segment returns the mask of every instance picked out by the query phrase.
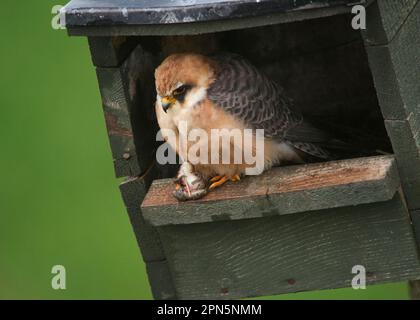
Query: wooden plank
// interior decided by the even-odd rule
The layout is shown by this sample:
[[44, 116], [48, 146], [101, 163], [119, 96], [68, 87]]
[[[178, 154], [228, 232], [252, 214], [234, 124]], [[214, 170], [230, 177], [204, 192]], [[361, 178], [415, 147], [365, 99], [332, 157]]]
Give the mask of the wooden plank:
[[203, 198], [199, 200], [180, 203], [171, 195], [175, 185], [169, 179], [154, 181], [142, 204], [142, 209], [145, 219], [155, 226], [208, 222], [222, 220], [230, 220], [254, 218], [272, 215], [285, 214], [366, 203], [389, 200], [393, 197], [399, 185], [399, 180], [393, 156], [379, 156], [372, 157], [296, 166], [274, 168], [260, 176], [247, 177], [236, 183], [228, 183], [222, 187], [211, 192]]
[[156, 228], [145, 222], [139, 205], [143, 199], [153, 179], [159, 176], [158, 167], [154, 162], [149, 169], [141, 177], [130, 177], [120, 185], [120, 191], [128, 212], [131, 224], [141, 252], [143, 260], [146, 264], [147, 273], [153, 296], [156, 299], [176, 299], [175, 291], [173, 286], [172, 279], [168, 266], [162, 244]]
[[126, 178], [126, 180], [120, 184], [120, 191], [124, 202], [127, 207], [139, 207], [139, 205], [144, 198], [153, 180], [157, 177], [156, 168], [156, 164], [152, 163], [148, 170], [141, 176], [131, 177]]
[[367, 51], [382, 112], [384, 116], [387, 130], [391, 140], [397, 161], [403, 187], [407, 202], [410, 209], [420, 209], [420, 160], [419, 156], [420, 146], [420, 81], [420, 54], [420, 39], [418, 31], [420, 27], [420, 6], [417, 1], [409, 6], [409, 1], [405, 1], [400, 4], [412, 9], [406, 11], [406, 17], [389, 45], [383, 46], [369, 46], [369, 41], [365, 39], [367, 45]]
[[179, 299], [227, 299], [333, 288], [350, 287], [353, 276], [352, 267], [356, 265], [365, 266], [367, 273], [367, 284], [409, 280], [420, 278], [420, 265], [407, 212], [398, 194], [392, 200], [385, 202], [325, 210], [317, 212], [307, 212], [296, 215], [276, 216], [245, 220], [159, 227], [159, 229]]
[[399, 31], [392, 42], [386, 46], [381, 46], [367, 47], [367, 51], [374, 79], [376, 90], [384, 118], [388, 120], [405, 120], [410, 118], [414, 131], [420, 128], [420, 107], [419, 103], [420, 99], [420, 36], [418, 31], [420, 27], [420, 5], [417, 5]]
[[[417, 244], [417, 249], [419, 253], [420, 251], [420, 210], [415, 210], [410, 212], [413, 227], [416, 240]], [[410, 292], [410, 296], [412, 300], [420, 300], [420, 280], [412, 280], [414, 281], [409, 281]]]
[[100, 87], [105, 118], [113, 157], [115, 173], [117, 177], [134, 176], [140, 174], [142, 170], [139, 166], [133, 136], [133, 130], [132, 128], [126, 94], [124, 90], [122, 75], [119, 69], [111, 69], [97, 68], [97, 75]]
[[138, 42], [138, 38], [134, 37], [89, 37], [88, 40], [93, 63], [96, 67], [116, 67], [120, 65], [128, 56], [136, 46]]
[[172, 300], [177, 298], [176, 293], [172, 280], [167, 261], [157, 261], [155, 262], [150, 262], [146, 263], [146, 268], [149, 280], [150, 285], [154, 299], [159, 300]]
[[420, 280], [416, 280], [418, 281], [411, 281], [409, 282], [410, 290], [410, 295], [412, 300], [420, 300]]
[[419, 251], [420, 253], [420, 210], [415, 210], [410, 212], [413, 226]]
[[146, 222], [143, 217], [140, 208], [132, 207], [127, 207], [127, 210], [130, 220], [138, 245], [140, 249], [141, 255], [144, 262], [148, 262], [165, 261], [165, 256], [161, 242], [158, 234], [155, 228]]
[[155, 143], [155, 134], [157, 126], [153, 111], [153, 81], [152, 83], [154, 66], [151, 55], [138, 46], [124, 63], [119, 68], [97, 68], [97, 73], [110, 143], [114, 161], [115, 172], [117, 177], [132, 176], [140, 175], [148, 168], [154, 157]]
[[[418, 31], [420, 27], [420, 5], [412, 4], [413, 9], [404, 11], [408, 12], [404, 21], [395, 33], [395, 36], [389, 45], [383, 46], [369, 46], [369, 38], [364, 42], [368, 45], [367, 51], [382, 112], [384, 116], [387, 130], [390, 137], [398, 164], [402, 183], [408, 206], [411, 210], [420, 208], [420, 165], [420, 94], [420, 54], [420, 37]], [[400, 4], [409, 5], [405, 8], [411, 7], [408, 1], [399, 3], [395, 2], [398, 7]]]
[[419, 0], [377, 0], [367, 8], [367, 29], [363, 33], [365, 37], [367, 45], [383, 45], [391, 42], [417, 4]]
[[386, 120], [385, 125], [391, 140], [394, 150], [402, 186], [404, 191], [408, 206], [410, 210], [420, 209], [420, 136], [418, 133], [413, 136], [409, 121], [390, 120]]
[[155, 228], [145, 222], [139, 205], [143, 200], [152, 181], [157, 175], [157, 168], [154, 163], [146, 172], [145, 174], [139, 177], [132, 177], [120, 184], [120, 188], [121, 194], [127, 209], [134, 233], [144, 261], [146, 262], [159, 261], [165, 260], [165, 257], [159, 236]]

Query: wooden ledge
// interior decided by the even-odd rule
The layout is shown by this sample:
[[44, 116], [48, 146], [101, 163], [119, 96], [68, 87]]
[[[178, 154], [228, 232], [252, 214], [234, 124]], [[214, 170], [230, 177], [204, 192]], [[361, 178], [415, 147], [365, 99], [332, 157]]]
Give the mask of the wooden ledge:
[[260, 176], [246, 177], [239, 182], [234, 183], [230, 182], [220, 188], [213, 191], [200, 200], [179, 203], [172, 195], [174, 184], [172, 179], [155, 180], [149, 190], [141, 206], [144, 217], [148, 222], [155, 226], [198, 223], [226, 220], [244, 219], [287, 214], [363, 204], [390, 200], [399, 186], [399, 179], [394, 156], [375, 156], [373, 157], [361, 158], [322, 163], [274, 168]]

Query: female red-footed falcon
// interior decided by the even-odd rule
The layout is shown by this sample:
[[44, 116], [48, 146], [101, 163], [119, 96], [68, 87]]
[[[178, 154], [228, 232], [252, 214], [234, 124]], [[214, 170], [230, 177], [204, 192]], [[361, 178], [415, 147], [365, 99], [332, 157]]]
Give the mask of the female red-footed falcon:
[[[178, 141], [183, 139], [181, 125], [187, 123], [187, 133], [194, 129], [201, 129], [208, 133], [209, 140], [201, 142], [203, 150], [208, 150], [210, 160], [212, 151], [211, 129], [238, 129], [242, 132], [246, 129], [263, 129], [263, 152], [259, 155], [263, 160], [263, 171], [284, 163], [304, 163], [308, 158], [329, 159], [331, 154], [321, 146], [332, 140], [327, 134], [307, 123], [293, 105], [292, 100], [286, 97], [281, 87], [270, 79], [245, 59], [237, 55], [227, 54], [211, 57], [190, 53], [169, 55], [155, 71], [156, 88], [157, 92], [156, 111], [157, 119], [163, 136], [171, 146], [184, 160], [188, 158], [188, 152], [194, 142], [188, 141], [184, 149]], [[178, 175], [177, 186], [174, 195], [180, 200], [198, 199], [214, 188], [229, 180], [236, 181], [254, 164], [234, 161], [232, 154], [238, 150], [244, 151], [246, 145], [255, 143], [258, 138], [255, 134], [247, 141], [244, 134], [239, 142], [231, 141], [228, 145], [229, 163], [204, 161], [192, 164], [188, 160], [182, 164]], [[164, 133], [168, 130], [175, 132], [176, 140], [171, 139]], [[224, 154], [223, 145], [219, 144], [220, 154]], [[253, 152], [260, 151], [253, 147]]]

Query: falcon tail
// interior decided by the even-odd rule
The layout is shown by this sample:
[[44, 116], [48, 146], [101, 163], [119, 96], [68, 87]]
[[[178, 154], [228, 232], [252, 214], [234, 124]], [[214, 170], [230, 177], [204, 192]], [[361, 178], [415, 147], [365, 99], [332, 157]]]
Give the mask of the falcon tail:
[[360, 157], [370, 156], [384, 154], [388, 154], [388, 152], [379, 149], [367, 148], [363, 146], [344, 142], [336, 139], [335, 139], [322, 143], [300, 142], [286, 141], [289, 145], [293, 147], [304, 160], [306, 162], [314, 162], [332, 160], [336, 160]]

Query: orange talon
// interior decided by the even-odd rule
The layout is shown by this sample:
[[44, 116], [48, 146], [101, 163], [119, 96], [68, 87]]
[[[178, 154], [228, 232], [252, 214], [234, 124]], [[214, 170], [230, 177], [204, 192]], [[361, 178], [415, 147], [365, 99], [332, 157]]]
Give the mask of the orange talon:
[[227, 181], [229, 180], [227, 176], [222, 176], [220, 179], [214, 182], [210, 185], [208, 189], [210, 190], [222, 185]]
[[240, 181], [241, 179], [239, 174], [236, 174], [229, 179], [233, 182], [235, 182]]
[[181, 185], [177, 183], [176, 182], [175, 189], [175, 190], [179, 190], [181, 187]]
[[213, 177], [210, 179], [210, 182], [215, 182], [221, 179], [223, 176], [217, 175]]

